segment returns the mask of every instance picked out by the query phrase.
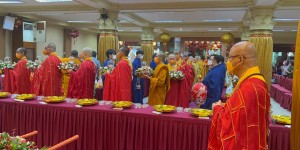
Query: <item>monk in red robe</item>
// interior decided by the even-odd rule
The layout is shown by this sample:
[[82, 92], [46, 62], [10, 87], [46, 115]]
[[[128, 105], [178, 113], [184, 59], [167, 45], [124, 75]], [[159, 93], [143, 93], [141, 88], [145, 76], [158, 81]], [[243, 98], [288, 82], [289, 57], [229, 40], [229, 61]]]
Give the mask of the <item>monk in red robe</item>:
[[[170, 83], [170, 90], [167, 92], [165, 104], [169, 105], [178, 106], [179, 106], [180, 99], [179, 94], [180, 92], [181, 80], [172, 80], [171, 78]], [[178, 67], [177, 69], [176, 55], [175, 54], [171, 54], [168, 56], [168, 60], [169, 64], [167, 65], [170, 73], [172, 71], [177, 71]]]
[[241, 42], [234, 45], [231, 49], [229, 54], [229, 58], [226, 64], [228, 72], [239, 77], [239, 80], [232, 95], [225, 104], [220, 101], [212, 104], [213, 115], [209, 138], [208, 149], [213, 150], [227, 149], [234, 150], [246, 149], [251, 150], [267, 149], [267, 141], [270, 105], [270, 98], [267, 86], [263, 77], [260, 73], [260, 71], [257, 65], [257, 51], [254, 45], [249, 42]]
[[63, 94], [62, 87], [62, 75], [61, 71], [58, 67], [61, 62], [60, 58], [57, 55], [55, 51], [56, 51], [56, 47], [54, 43], [51, 43], [46, 46], [44, 52], [43, 50], [44, 55], [48, 55], [48, 56], [45, 61], [41, 64], [41, 66], [38, 70], [38, 77], [39, 77], [37, 81], [35, 81], [34, 89], [34, 93], [37, 95], [50, 96], [60, 96]]
[[120, 60], [114, 69], [111, 74], [107, 74], [105, 75], [105, 79], [103, 97], [104, 100], [119, 101], [132, 101], [132, 65], [129, 59], [128, 58], [129, 51], [130, 51], [128, 47], [124, 47], [120, 48], [117, 54], [117, 58]]
[[96, 75], [96, 69], [97, 69], [95, 64], [92, 60], [92, 50], [89, 48], [84, 48], [83, 52], [80, 54], [80, 58], [82, 58], [84, 60], [82, 64], [80, 65], [79, 69], [75, 72], [72, 70], [68, 70], [69, 73], [70, 71], [70, 76], [69, 87], [67, 97], [71, 98], [75, 98], [79, 99], [84, 98], [93, 98], [95, 81]]
[[182, 71], [182, 74], [183, 72], [185, 76], [184, 78], [181, 82], [179, 97], [180, 100], [179, 105], [179, 106], [187, 108], [188, 106], [189, 108], [189, 103], [191, 99], [191, 91], [194, 79], [194, 73], [192, 64], [187, 62], [188, 58], [188, 56], [186, 52], [183, 56], [183, 61], [181, 65], [178, 70]]
[[30, 71], [27, 67], [27, 62], [26, 55], [27, 51], [26, 48], [20, 47], [22, 48], [18, 48], [16, 52], [16, 57], [21, 60], [16, 64], [16, 65], [12, 71], [13, 77], [12, 86], [13, 84], [13, 93], [18, 94], [27, 94], [31, 93], [31, 88], [30, 75]]

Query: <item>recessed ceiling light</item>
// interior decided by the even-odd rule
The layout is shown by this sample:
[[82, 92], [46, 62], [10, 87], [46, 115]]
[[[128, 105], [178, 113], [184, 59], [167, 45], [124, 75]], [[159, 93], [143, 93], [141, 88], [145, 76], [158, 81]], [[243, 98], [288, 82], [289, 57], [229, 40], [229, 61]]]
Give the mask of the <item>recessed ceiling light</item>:
[[180, 20], [157, 20], [154, 22], [159, 23], [180, 23], [184, 21]]
[[222, 28], [218, 28], [218, 30], [222, 30]]
[[272, 30], [275, 32], [284, 32], [284, 30]]
[[297, 32], [299, 30], [290, 30], [293, 32]]
[[143, 30], [131, 30], [137, 32], [141, 32]]
[[0, 1], [0, 4], [16, 4], [25, 3], [21, 1], [16, 1], [10, 0], [12, 1], [8, 1], [4, 0], [6, 1]]
[[74, 0], [34, 0], [37, 2], [45, 3], [58, 2], [70, 2]]
[[214, 20], [201, 20], [204, 22], [231, 22], [234, 20], [232, 19], [218, 19]]
[[92, 23], [92, 21], [68, 21], [66, 22], [73, 23]]
[[125, 30], [119, 30], [117, 31], [121, 31], [121, 32]]
[[228, 32], [233, 30], [207, 30], [210, 32], [222, 32], [227, 31]]
[[293, 19], [281, 18], [277, 18], [273, 20], [276, 21], [299, 21], [299, 19]]

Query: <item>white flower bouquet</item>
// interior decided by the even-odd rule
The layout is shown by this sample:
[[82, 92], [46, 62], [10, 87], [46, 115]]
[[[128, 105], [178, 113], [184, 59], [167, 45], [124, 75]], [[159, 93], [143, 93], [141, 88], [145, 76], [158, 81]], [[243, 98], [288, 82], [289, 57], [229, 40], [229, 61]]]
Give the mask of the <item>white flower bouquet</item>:
[[26, 66], [31, 72], [35, 72], [33, 71], [37, 68], [40, 68], [41, 65], [36, 61], [32, 61], [30, 60], [28, 61], [27, 62]]
[[153, 76], [154, 72], [152, 68], [148, 66], [144, 66], [140, 68], [139, 68], [135, 71], [135, 75], [138, 77], [142, 76], [143, 75]]
[[113, 71], [114, 67], [100, 67], [99, 72], [100, 75], [104, 75], [108, 73], [111, 73]]
[[61, 70], [71, 70], [69, 69], [73, 70], [76, 70], [80, 67], [78, 65], [72, 62], [63, 62], [59, 64], [58, 68]]
[[170, 71], [169, 74], [171, 80], [183, 80], [185, 76], [181, 71]]

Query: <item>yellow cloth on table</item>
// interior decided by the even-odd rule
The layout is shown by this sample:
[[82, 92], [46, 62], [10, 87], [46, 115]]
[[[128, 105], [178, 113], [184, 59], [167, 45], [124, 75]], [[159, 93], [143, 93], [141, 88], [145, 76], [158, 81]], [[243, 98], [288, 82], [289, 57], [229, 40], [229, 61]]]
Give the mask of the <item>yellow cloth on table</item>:
[[167, 66], [163, 64], [160, 64], [155, 68], [153, 77], [151, 78], [150, 79], [149, 99], [149, 105], [153, 105], [164, 104], [167, 92], [170, 88], [170, 84], [169, 71]]
[[[70, 74], [67, 72], [68, 71], [63, 69], [61, 70], [62, 72], [62, 87], [64, 94], [65, 97], [67, 95], [68, 87], [70, 78]], [[81, 63], [82, 62], [78, 59], [74, 58], [73, 60], [75, 64], [80, 65]], [[62, 58], [61, 61], [64, 62], [69, 62], [70, 60], [70, 58]]]

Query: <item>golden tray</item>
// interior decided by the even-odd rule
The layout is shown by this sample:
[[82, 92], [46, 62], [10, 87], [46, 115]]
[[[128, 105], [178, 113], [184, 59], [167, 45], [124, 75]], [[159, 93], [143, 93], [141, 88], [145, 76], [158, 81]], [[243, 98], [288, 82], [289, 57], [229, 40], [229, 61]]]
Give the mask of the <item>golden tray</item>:
[[112, 105], [114, 108], [129, 108], [134, 104], [132, 102], [128, 101], [115, 101], [117, 102], [113, 102]]
[[171, 105], [154, 105], [153, 107], [155, 111], [160, 112], [174, 112], [176, 109], [176, 107]]
[[0, 98], [6, 98], [11, 94], [9, 92], [0, 92]]
[[191, 109], [190, 111], [193, 116], [200, 117], [207, 117], [212, 115], [212, 110], [204, 109], [196, 108]]
[[48, 103], [60, 103], [65, 101], [65, 97], [61, 96], [46, 96], [48, 97], [44, 97], [43, 100]]
[[278, 115], [274, 115], [273, 118], [276, 122], [283, 124], [290, 125], [291, 123], [291, 117], [290, 116]]
[[18, 94], [15, 98], [17, 99], [24, 100], [30, 100], [34, 99], [36, 95], [34, 94], [21, 94], [19, 96]]
[[98, 103], [98, 100], [94, 99], [78, 99], [77, 102], [77, 104], [83, 106], [87, 106], [94, 105]]

